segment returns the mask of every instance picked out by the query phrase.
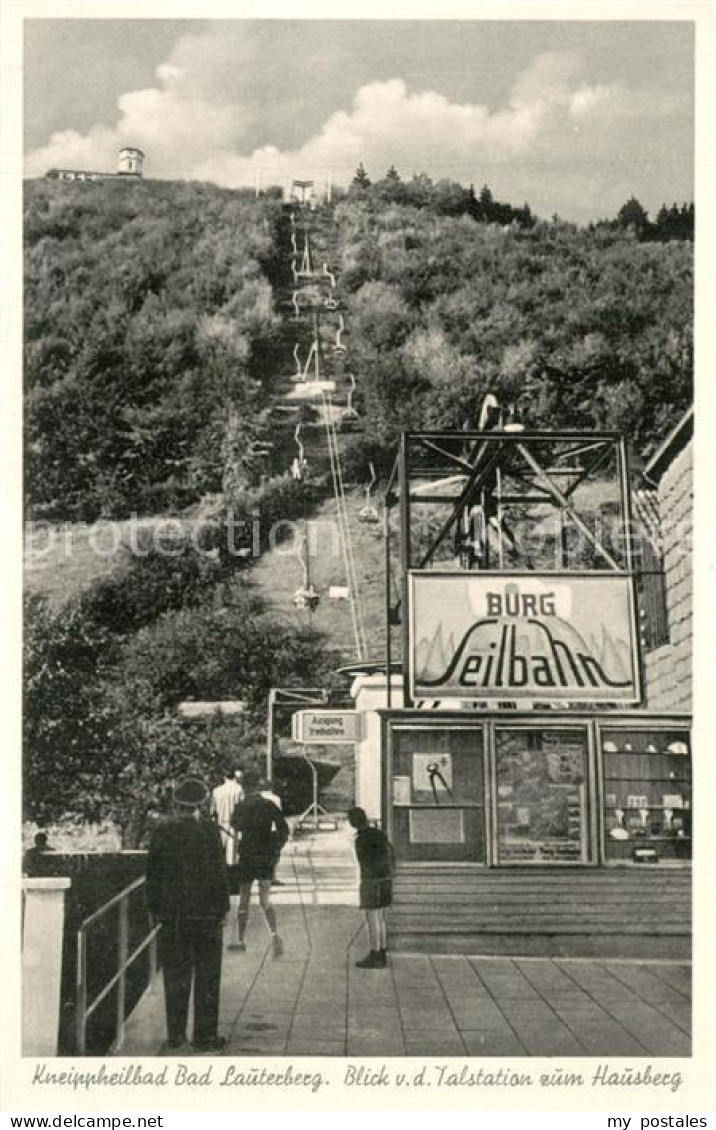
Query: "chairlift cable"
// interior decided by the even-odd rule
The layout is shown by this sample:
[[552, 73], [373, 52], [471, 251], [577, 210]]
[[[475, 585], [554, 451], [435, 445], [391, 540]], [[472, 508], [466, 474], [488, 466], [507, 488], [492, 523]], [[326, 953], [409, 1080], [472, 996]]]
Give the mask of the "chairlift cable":
[[333, 478], [341, 543], [349, 589], [349, 597], [359, 660], [363, 659], [367, 650], [365, 634], [359, 602], [358, 581], [342, 477], [338, 439], [335, 427], [331, 419], [332, 405], [329, 398], [323, 394], [324, 417]]
[[358, 622], [353, 590], [351, 582], [351, 571], [347, 547], [347, 541], [343, 527], [343, 516], [340, 498], [340, 490], [330, 426], [329, 402], [323, 390], [321, 396], [324, 415], [324, 419], [334, 493], [336, 501], [339, 533], [339, 538], [346, 576], [349, 587], [349, 600], [352, 624], [356, 647], [357, 658], [361, 662], [364, 658], [361, 635]]
[[[331, 412], [332, 406], [330, 398], [324, 397], [324, 407], [329, 443], [333, 448], [338, 489], [337, 502], [342, 519], [349, 570], [349, 593], [351, 604], [355, 606], [355, 617], [357, 626], [358, 659], [364, 659], [367, 654], [367, 644], [362, 603], [345, 493], [340, 456], [340, 447], [336, 424]], [[352, 397], [355, 390], [355, 377], [351, 374], [351, 389], [348, 396], [348, 408], [352, 411]], [[331, 281], [331, 285], [335, 287], [335, 279], [324, 262], [324, 271]]]
[[335, 470], [335, 490], [339, 521], [339, 531], [345, 551], [347, 580], [349, 585], [349, 596], [356, 625], [356, 640], [359, 660], [364, 658], [365, 640], [357, 599], [357, 577], [343, 484], [337, 435], [331, 420], [330, 411], [332, 407], [330, 401], [326, 396], [325, 401], [326, 408], [325, 415], [329, 445]]
[[[334, 496], [336, 503], [339, 539], [348, 588], [351, 619], [358, 661], [363, 661], [367, 653], [367, 642], [362, 605], [358, 583], [358, 575], [349, 522], [341, 464], [339, 443], [335, 422], [332, 418], [333, 405], [325, 390], [321, 389], [321, 397]], [[305, 363], [301, 366], [298, 343], [294, 347], [294, 360], [296, 364], [296, 378], [307, 382], [309, 369], [313, 360], [316, 367], [316, 382], [320, 382], [317, 316], [314, 311], [314, 340]], [[304, 245], [302, 261], [299, 271], [292, 265], [294, 276], [310, 277], [313, 273], [309, 235], [307, 230], [304, 235]], [[306, 558], [299, 552], [304, 570], [304, 587], [307, 591], [308, 542], [305, 536], [302, 543], [306, 551]], [[293, 291], [292, 299], [296, 320], [301, 315], [298, 289]], [[299, 423], [296, 430], [295, 438], [299, 448], [299, 466], [302, 461], [302, 448]], [[323, 264], [323, 271], [330, 281], [331, 287], [336, 288], [335, 276], [328, 271], [327, 264]], [[340, 328], [337, 335], [337, 343], [342, 351], [345, 347], [340, 347], [340, 336], [345, 324], [340, 315]], [[348, 401], [350, 407], [356, 378], [351, 378], [352, 386]], [[292, 231], [292, 242], [295, 251], [295, 236]]]
[[358, 657], [363, 660], [367, 652], [367, 641], [365, 631], [362, 605], [349, 521], [340, 458], [339, 442], [335, 423], [329, 419], [329, 428], [334, 448], [336, 468], [345, 533], [346, 545], [350, 567], [350, 582], [352, 598], [355, 602], [357, 619], [363, 654]]
[[342, 471], [340, 463], [338, 440], [334, 427], [334, 444], [336, 452], [336, 460], [341, 493], [348, 552], [351, 569], [351, 590], [353, 594], [356, 606], [356, 611], [364, 658], [367, 651], [367, 643], [365, 631], [362, 605], [355, 556], [349, 522], [347, 506], [345, 498], [345, 492], [342, 479]]

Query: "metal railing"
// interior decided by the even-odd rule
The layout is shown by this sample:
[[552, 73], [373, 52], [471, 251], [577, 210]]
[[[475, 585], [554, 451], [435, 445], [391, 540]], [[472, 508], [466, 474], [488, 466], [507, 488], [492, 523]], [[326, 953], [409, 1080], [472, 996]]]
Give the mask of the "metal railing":
[[[112, 1050], [120, 1050], [124, 1042], [127, 971], [145, 949], [149, 949], [149, 972], [148, 989], [153, 987], [157, 972], [157, 938], [162, 925], [152, 926], [138, 946], [129, 955], [129, 898], [144, 886], [146, 879], [142, 875], [83, 920], [78, 929], [77, 936], [76, 1014], [76, 1045], [78, 1054], [86, 1054], [87, 1021], [113, 989], [117, 986], [115, 1035], [111, 1045]], [[118, 906], [117, 971], [94, 998], [88, 1003], [88, 986], [87, 969], [88, 947], [87, 943], [88, 929], [115, 906]]]

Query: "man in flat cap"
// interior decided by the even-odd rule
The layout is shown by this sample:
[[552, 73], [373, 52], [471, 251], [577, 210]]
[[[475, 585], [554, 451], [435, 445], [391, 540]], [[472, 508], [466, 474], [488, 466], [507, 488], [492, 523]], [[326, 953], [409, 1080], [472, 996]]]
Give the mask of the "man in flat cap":
[[194, 994], [194, 1018], [192, 1044], [197, 1051], [208, 1053], [222, 1051], [227, 1041], [218, 1035], [219, 998], [223, 943], [223, 921], [229, 910], [229, 895], [223, 848], [218, 828], [203, 812], [210, 792], [198, 778], [186, 778], [175, 786], [173, 795], [176, 811], [173, 817], [155, 829], [150, 842], [147, 866], [147, 896], [150, 913], [162, 923], [159, 941], [163, 971], [167, 1026], [166, 1050], [177, 1050], [186, 1043], [189, 1000], [193, 984]]

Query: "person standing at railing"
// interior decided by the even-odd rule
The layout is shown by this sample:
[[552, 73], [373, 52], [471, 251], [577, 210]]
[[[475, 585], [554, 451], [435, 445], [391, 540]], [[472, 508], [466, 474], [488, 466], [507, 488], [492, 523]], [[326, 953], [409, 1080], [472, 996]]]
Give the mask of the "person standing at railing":
[[216, 823], [204, 816], [210, 790], [197, 778], [186, 778], [175, 787], [173, 795], [176, 811], [170, 819], [155, 829], [150, 842], [147, 865], [147, 896], [150, 913], [162, 923], [159, 942], [163, 971], [167, 1027], [166, 1051], [178, 1050], [186, 1043], [189, 1000], [193, 986], [194, 996], [194, 1015], [192, 1046], [200, 1052], [221, 1052], [227, 1041], [218, 1034], [219, 1003], [223, 942], [223, 924], [230, 905], [224, 850]]
[[39, 832], [35, 835], [33, 846], [26, 851], [23, 857], [23, 873], [29, 877], [36, 877], [45, 875], [49, 871], [47, 856], [52, 854], [55, 850], [49, 845], [47, 833]]

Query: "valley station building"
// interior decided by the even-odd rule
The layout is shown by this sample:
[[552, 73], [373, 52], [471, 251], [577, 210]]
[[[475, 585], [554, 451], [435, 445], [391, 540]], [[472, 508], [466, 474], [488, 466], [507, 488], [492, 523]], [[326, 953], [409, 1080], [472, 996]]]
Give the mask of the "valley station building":
[[687, 413], [632, 484], [624, 440], [613, 434], [501, 432], [406, 433], [386, 498], [387, 656], [380, 668], [356, 664], [351, 692], [362, 723], [356, 749], [356, 800], [391, 836], [399, 863], [390, 926], [394, 948], [451, 951], [689, 956], [690, 942], [691, 778], [691, 558], [693, 414]]

